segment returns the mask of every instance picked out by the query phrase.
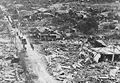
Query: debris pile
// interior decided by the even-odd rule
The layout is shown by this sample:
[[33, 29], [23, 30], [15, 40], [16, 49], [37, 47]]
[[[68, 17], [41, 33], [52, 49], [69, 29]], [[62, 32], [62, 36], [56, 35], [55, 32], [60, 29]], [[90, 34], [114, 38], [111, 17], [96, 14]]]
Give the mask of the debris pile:
[[[95, 59], [96, 54], [97, 56], [97, 52], [93, 50], [86, 47], [88, 45], [84, 45], [83, 47], [82, 43], [76, 44], [71, 43], [73, 44], [68, 43], [64, 44], [61, 43], [57, 44], [59, 43], [55, 44], [51, 44], [46, 46], [44, 50], [46, 57], [46, 58], [48, 62], [49, 63], [48, 68], [49, 73], [53, 76], [58, 80], [63, 81], [74, 81], [76, 83], [84, 81], [85, 82], [95, 83], [102, 81], [110, 83], [117, 82], [117, 81], [120, 82], [119, 71], [120, 71], [119, 69], [120, 67], [118, 62], [112, 62], [105, 61], [97, 62]], [[100, 52], [99, 55], [101, 55]], [[98, 60], [100, 58], [99, 56]], [[116, 63], [114, 64], [112, 63]]]
[[7, 38], [9, 39], [4, 38], [0, 43], [0, 82], [3, 83], [14, 83], [12, 82], [17, 83], [25, 83], [25, 77], [24, 72], [21, 65], [19, 64], [19, 60], [17, 59], [19, 59], [16, 55], [16, 48], [14, 44], [9, 41], [11, 39]]

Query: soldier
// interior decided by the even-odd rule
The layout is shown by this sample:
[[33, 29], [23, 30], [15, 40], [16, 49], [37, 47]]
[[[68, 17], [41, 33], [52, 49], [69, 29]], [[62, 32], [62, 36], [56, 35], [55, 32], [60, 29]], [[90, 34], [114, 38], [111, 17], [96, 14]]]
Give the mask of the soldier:
[[22, 41], [23, 47], [26, 51], [26, 49], [25, 45], [27, 44], [26, 39], [23, 38]]

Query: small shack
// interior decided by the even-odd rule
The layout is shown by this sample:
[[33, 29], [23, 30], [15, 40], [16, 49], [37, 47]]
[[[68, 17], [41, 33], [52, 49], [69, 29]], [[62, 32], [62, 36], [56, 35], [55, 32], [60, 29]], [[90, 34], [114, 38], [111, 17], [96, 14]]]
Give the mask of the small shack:
[[99, 62], [104, 61], [120, 61], [120, 46], [119, 45], [115, 46], [116, 45], [112, 45], [105, 47], [93, 48], [91, 49], [101, 54], [101, 57], [99, 58]]

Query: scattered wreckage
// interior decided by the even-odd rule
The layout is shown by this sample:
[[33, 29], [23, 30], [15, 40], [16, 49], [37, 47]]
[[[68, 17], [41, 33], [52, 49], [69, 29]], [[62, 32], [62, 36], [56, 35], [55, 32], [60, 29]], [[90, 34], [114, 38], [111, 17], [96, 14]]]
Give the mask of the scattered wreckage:
[[[4, 38], [3, 39], [1, 43], [0, 41], [0, 47], [1, 45], [0, 52], [0, 82], [3, 83], [12, 83], [13, 82], [22, 83], [20, 82], [24, 83], [26, 79], [25, 76], [24, 71], [21, 65], [20, 66], [20, 61], [18, 57], [16, 56], [16, 52], [17, 50], [14, 44], [9, 41], [8, 39]], [[4, 41], [5, 39], [5, 43]]]
[[[72, 81], [76, 83], [87, 82], [93, 83], [98, 82], [96, 83], [103, 82], [107, 83], [105, 82], [111, 83], [116, 82], [120, 80], [119, 75], [119, 67], [120, 69], [119, 63], [119, 59], [115, 57], [118, 57], [120, 52], [119, 49], [120, 47], [118, 46], [108, 46], [92, 48], [86, 47], [88, 45], [81, 45], [84, 43], [80, 41], [80, 43], [73, 44], [75, 41], [71, 44], [67, 42], [65, 43], [60, 43], [54, 44], [56, 43], [47, 46], [44, 50], [45, 52], [46, 58], [48, 62], [49, 63], [48, 68], [49, 73], [53, 76], [58, 80], [63, 81]], [[99, 43], [101, 42], [99, 39]], [[90, 46], [89, 44], [88, 46]]]

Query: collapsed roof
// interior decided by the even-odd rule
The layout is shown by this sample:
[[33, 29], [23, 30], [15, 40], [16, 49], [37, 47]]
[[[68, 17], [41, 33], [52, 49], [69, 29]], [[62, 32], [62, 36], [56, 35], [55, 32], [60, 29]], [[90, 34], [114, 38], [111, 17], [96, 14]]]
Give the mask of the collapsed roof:
[[95, 48], [90, 48], [93, 50], [100, 53], [105, 54], [120, 54], [120, 46], [108, 45], [110, 46], [105, 47], [101, 48], [103, 47]]

